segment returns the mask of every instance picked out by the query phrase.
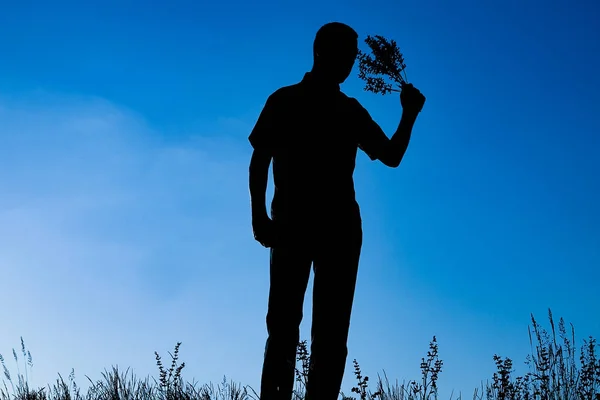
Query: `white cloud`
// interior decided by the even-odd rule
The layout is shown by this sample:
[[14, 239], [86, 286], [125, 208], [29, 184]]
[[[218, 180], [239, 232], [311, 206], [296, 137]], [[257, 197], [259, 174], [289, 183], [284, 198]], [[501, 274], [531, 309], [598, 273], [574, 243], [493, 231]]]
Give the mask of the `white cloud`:
[[[241, 136], [245, 122], [225, 119], [222, 138], [216, 130], [175, 137], [150, 129], [138, 115], [100, 99], [60, 97], [40, 94], [30, 99], [0, 99], [0, 253], [1, 289], [5, 304], [1, 311], [0, 350], [15, 375], [11, 352], [22, 335], [34, 358], [33, 385], [38, 386], [53, 382], [59, 371], [64, 377], [74, 367], [79, 383], [85, 387], [84, 373], [98, 380], [103, 369], [117, 364], [124, 369], [130, 365], [139, 376], [156, 375], [153, 352], [158, 349], [165, 358], [178, 340], [185, 342], [181, 350], [189, 381], [219, 380], [225, 373], [238, 380], [254, 380], [259, 372], [262, 348], [256, 345], [249, 356], [243, 343], [230, 343], [233, 335], [222, 332], [237, 330], [239, 319], [258, 322], [247, 331], [254, 344], [262, 342], [264, 336], [262, 298], [256, 295], [244, 306], [244, 286], [257, 278], [260, 294], [266, 297], [266, 276], [252, 274], [245, 265], [265, 256], [251, 241], [247, 218], [247, 147], [243, 140], [231, 140], [236, 129]], [[258, 364], [242, 377], [234, 373], [247, 370], [236, 357]]]

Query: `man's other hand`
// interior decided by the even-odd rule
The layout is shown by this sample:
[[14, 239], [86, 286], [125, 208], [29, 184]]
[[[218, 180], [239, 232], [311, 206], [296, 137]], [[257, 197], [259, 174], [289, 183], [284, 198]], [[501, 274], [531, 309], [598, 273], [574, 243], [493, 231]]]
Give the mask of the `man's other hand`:
[[276, 234], [274, 225], [274, 221], [267, 216], [269, 215], [264, 215], [260, 216], [252, 216], [252, 224], [254, 236], [254, 239], [266, 248], [270, 248], [274, 246], [276, 238]]
[[404, 111], [413, 114], [418, 114], [422, 109], [424, 105], [426, 97], [416, 88], [411, 84], [405, 84], [402, 88], [400, 95], [400, 100]]

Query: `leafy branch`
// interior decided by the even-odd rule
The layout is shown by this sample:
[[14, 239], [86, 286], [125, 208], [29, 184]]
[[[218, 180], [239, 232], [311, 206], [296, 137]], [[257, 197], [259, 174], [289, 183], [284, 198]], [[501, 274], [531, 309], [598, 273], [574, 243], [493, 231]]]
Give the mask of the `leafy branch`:
[[[400, 88], [407, 83], [407, 79], [405, 71], [406, 65], [404, 61], [404, 57], [399, 48], [394, 40], [389, 40], [379, 35], [367, 36], [365, 42], [371, 50], [371, 55], [359, 50], [358, 54], [359, 72], [359, 78], [365, 81], [365, 86], [364, 90], [384, 95], [393, 92], [398, 92], [401, 90], [396, 89], [393, 84], [394, 83]], [[393, 83], [386, 82], [385, 78], [390, 79]]]

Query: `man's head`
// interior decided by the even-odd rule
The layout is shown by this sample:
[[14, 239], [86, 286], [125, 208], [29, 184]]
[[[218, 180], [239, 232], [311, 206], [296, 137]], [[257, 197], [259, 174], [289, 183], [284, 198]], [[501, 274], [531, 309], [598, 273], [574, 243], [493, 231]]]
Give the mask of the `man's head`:
[[358, 35], [354, 29], [347, 25], [339, 22], [331, 22], [321, 27], [318, 31], [315, 38], [313, 47], [314, 65], [313, 69], [333, 80], [337, 83], [343, 83], [349, 75], [355, 62], [358, 50]]

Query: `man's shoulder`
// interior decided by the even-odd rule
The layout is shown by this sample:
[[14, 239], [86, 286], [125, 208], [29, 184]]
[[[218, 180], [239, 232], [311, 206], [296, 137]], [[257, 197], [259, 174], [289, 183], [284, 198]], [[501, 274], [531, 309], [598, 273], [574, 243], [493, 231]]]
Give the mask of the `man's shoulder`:
[[340, 92], [343, 98], [348, 104], [349, 105], [355, 107], [362, 107], [362, 106], [358, 100], [355, 97], [349, 96], [346, 94], [342, 92]]
[[293, 100], [301, 96], [303, 91], [301, 85], [298, 83], [284, 86], [274, 91], [268, 98], [274, 102], [287, 101]]

